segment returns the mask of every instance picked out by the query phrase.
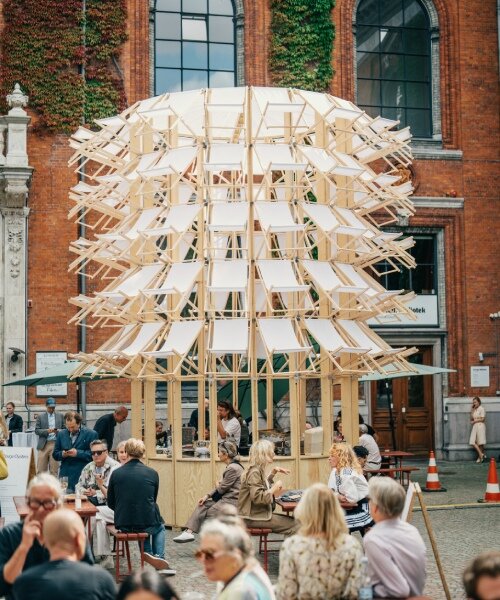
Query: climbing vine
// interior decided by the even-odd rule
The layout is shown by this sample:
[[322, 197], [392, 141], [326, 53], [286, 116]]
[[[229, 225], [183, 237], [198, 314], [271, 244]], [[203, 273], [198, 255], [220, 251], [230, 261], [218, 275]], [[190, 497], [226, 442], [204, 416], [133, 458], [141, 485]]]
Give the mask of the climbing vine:
[[328, 91], [333, 76], [332, 57], [335, 29], [331, 14], [336, 0], [271, 0], [271, 32], [270, 69], [275, 86], [293, 87], [316, 91]]
[[20, 83], [22, 90], [29, 95], [30, 107], [37, 112], [36, 126], [54, 132], [71, 132], [83, 121], [90, 124], [94, 119], [109, 116], [124, 108], [125, 98], [123, 83], [117, 70], [116, 61], [122, 45], [126, 39], [126, 11], [125, 0], [86, 0], [86, 9], [84, 14], [82, 0], [3, 0], [4, 27], [1, 44], [1, 90], [2, 98], [13, 89], [15, 82]]

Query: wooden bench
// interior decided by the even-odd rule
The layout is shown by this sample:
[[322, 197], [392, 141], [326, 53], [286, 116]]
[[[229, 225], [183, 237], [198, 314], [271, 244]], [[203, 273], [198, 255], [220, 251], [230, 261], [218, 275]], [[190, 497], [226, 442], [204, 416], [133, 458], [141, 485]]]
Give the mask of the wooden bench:
[[364, 470], [364, 475], [377, 475], [390, 476], [394, 478], [398, 475], [399, 480], [402, 485], [408, 486], [410, 481], [410, 477], [412, 472], [421, 470], [417, 467], [404, 466], [406, 467], [394, 467], [375, 469]]
[[144, 532], [127, 533], [117, 530], [113, 524], [108, 524], [106, 528], [110, 535], [115, 539], [116, 545], [115, 572], [115, 579], [117, 583], [120, 581], [120, 557], [122, 556], [127, 558], [128, 571], [125, 575], [131, 574], [132, 570], [129, 543], [135, 541], [139, 543], [140, 553], [141, 569], [144, 569], [144, 545], [145, 541], [149, 536], [149, 534]]
[[272, 530], [268, 528], [248, 528], [248, 531], [251, 536], [259, 536], [259, 554], [263, 553], [264, 563], [264, 569], [267, 574], [268, 568], [268, 535], [272, 533]]

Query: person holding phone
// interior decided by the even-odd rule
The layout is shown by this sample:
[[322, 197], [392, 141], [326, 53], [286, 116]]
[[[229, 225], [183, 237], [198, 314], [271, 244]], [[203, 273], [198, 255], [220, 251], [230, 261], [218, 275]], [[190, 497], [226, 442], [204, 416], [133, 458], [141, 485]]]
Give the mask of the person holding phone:
[[36, 420], [35, 433], [38, 437], [38, 441], [37, 448], [38, 452], [37, 473], [48, 471], [57, 478], [59, 467], [59, 462], [55, 460], [52, 456], [58, 431], [64, 427], [63, 415], [56, 412], [56, 401], [52, 396], [46, 399], [46, 412], [39, 414]]

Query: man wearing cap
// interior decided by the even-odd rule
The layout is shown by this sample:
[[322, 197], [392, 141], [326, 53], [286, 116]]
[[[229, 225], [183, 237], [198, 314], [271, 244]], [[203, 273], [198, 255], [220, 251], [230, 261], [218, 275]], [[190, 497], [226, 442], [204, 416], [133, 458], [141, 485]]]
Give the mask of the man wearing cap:
[[39, 472], [50, 470], [50, 473], [56, 477], [58, 476], [59, 463], [54, 459], [52, 455], [58, 430], [63, 429], [63, 415], [55, 412], [56, 402], [52, 396], [46, 399], [46, 412], [39, 415], [36, 421], [35, 432], [39, 437], [37, 446], [38, 456], [37, 471]]

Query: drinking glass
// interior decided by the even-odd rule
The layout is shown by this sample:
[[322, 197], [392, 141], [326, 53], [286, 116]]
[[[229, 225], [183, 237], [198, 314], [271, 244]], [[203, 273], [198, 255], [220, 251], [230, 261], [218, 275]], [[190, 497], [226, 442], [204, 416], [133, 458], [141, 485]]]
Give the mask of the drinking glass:
[[62, 476], [64, 477], [60, 477], [59, 479], [63, 494], [63, 498], [66, 493], [66, 491], [68, 487], [68, 477], [66, 476]]

